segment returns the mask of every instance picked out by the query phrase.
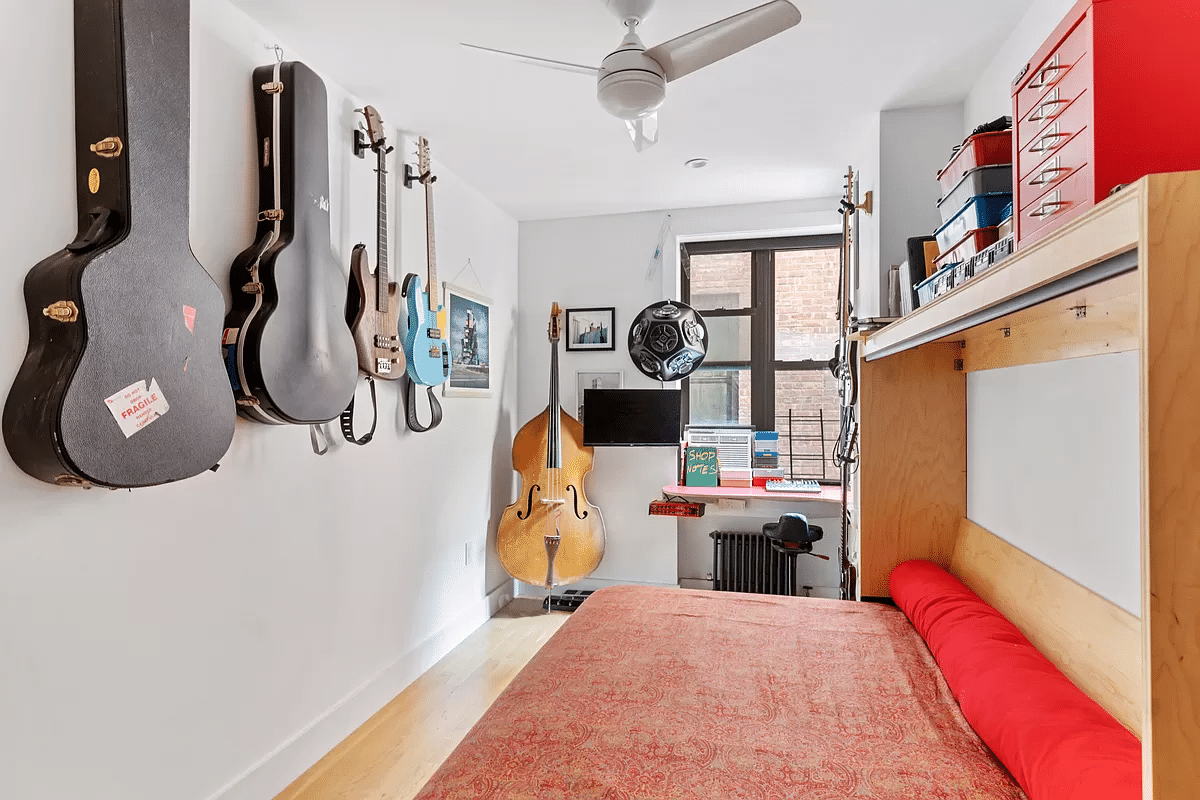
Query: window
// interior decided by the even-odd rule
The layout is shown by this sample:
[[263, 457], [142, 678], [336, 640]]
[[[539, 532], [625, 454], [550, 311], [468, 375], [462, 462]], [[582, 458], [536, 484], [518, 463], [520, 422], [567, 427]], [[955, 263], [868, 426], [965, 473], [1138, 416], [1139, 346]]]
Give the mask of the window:
[[749, 424], [760, 430], [777, 430], [780, 435], [780, 464], [792, 478], [838, 479], [838, 472], [831, 462], [830, 449], [839, 428], [838, 384], [827, 369], [838, 338], [837, 303], [841, 241], [840, 235], [691, 243], [682, 246], [682, 299], [703, 314], [709, 333], [709, 349], [703, 365], [683, 382], [684, 421], [691, 424]]

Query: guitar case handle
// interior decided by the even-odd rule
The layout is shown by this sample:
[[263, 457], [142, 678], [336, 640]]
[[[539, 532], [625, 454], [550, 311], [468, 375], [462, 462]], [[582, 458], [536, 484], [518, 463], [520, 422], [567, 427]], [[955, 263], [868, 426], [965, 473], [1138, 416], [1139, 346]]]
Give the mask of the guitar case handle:
[[102, 207], [92, 209], [89, 213], [92, 222], [88, 229], [80, 232], [76, 239], [64, 248], [70, 252], [79, 253], [94, 249], [109, 237], [110, 222], [113, 222], [114, 213], [111, 209]]
[[417, 384], [406, 374], [403, 379], [405, 386], [404, 398], [405, 402], [406, 418], [408, 427], [415, 432], [425, 432], [437, 427], [442, 420], [443, 414], [441, 406], [436, 398], [433, 387], [426, 387], [431, 411], [430, 423], [426, 425], [421, 424], [417, 415], [417, 397], [416, 390]]

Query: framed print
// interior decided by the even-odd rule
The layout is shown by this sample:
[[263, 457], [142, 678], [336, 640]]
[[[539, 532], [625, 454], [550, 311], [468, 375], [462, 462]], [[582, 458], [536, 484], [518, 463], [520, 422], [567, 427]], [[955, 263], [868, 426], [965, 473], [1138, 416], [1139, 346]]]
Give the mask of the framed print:
[[586, 389], [623, 389], [623, 371], [616, 370], [608, 371], [576, 371], [577, 389], [577, 412], [576, 419], [582, 424], [584, 416], [584, 398]]
[[615, 350], [614, 324], [615, 320], [615, 307], [606, 308], [565, 309], [566, 351], [588, 350]]
[[450, 377], [443, 385], [443, 397], [487, 397], [491, 395], [490, 354], [490, 299], [444, 282], [445, 303], [452, 362]]

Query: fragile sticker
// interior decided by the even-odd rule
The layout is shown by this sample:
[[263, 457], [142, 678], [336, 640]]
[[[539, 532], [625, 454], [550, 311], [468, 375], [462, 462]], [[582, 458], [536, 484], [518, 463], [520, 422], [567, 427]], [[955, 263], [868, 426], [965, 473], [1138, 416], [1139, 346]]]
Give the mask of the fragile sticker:
[[169, 406], [155, 378], [148, 383], [136, 382], [105, 399], [105, 404], [127, 439], [167, 413]]
[[236, 344], [238, 340], [240, 329], [238, 328], [225, 328], [223, 333], [222, 344], [227, 346]]
[[182, 306], [185, 322], [190, 332], [194, 333], [194, 329], [196, 314], [196, 308], [187, 305]]

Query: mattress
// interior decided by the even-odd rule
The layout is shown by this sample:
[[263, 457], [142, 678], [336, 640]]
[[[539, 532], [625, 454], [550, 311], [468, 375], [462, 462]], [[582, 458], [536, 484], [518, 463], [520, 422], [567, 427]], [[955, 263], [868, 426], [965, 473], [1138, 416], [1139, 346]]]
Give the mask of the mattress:
[[419, 799], [545, 798], [625, 800], [635, 798], [863, 800], [1013, 800], [1026, 797], [964, 719], [927, 647], [902, 613], [889, 605], [620, 585], [593, 593], [523, 669], [418, 794]]

